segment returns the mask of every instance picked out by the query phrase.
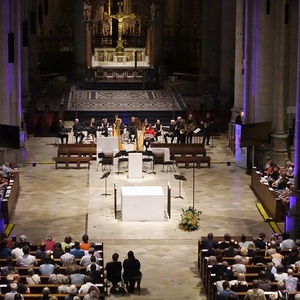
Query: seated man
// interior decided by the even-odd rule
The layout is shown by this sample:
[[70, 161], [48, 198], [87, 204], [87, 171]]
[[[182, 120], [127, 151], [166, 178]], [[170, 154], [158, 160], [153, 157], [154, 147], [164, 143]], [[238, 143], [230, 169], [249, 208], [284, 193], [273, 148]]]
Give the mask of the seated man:
[[62, 120], [60, 120], [58, 121], [57, 130], [57, 135], [61, 140], [62, 145], [64, 143], [64, 139], [66, 139], [66, 145], [68, 142], [68, 134], [66, 133], [66, 129], [64, 125]]
[[7, 186], [8, 186], [8, 180], [3, 177], [3, 171], [0, 171], [0, 198], [2, 195], [2, 198], [4, 194]]
[[7, 162], [4, 163], [6, 164], [2, 165], [3, 178], [4, 177], [5, 179], [9, 179], [9, 177], [13, 174], [15, 174], [21, 172], [17, 169], [13, 169], [11, 166], [11, 163]]
[[127, 127], [130, 141], [130, 143], [134, 143], [136, 138], [137, 131], [136, 120], [135, 122], [135, 117], [131, 117], [131, 121], [129, 123]]
[[73, 126], [73, 131], [76, 141], [77, 144], [78, 142], [78, 137], [80, 137], [80, 143], [82, 143], [85, 136], [82, 131], [82, 127], [79, 122], [79, 119], [75, 119]]
[[117, 285], [118, 282], [122, 281], [121, 274], [122, 268], [122, 264], [119, 260], [118, 262], [119, 255], [118, 253], [114, 253], [112, 256], [112, 262], [108, 262], [106, 265], [105, 269], [107, 273], [107, 280], [111, 282], [112, 282], [112, 290], [114, 290]]
[[155, 137], [156, 141], [158, 141], [158, 137], [162, 135], [163, 133], [163, 128], [161, 123], [159, 119], [157, 119], [155, 124], [154, 126], [155, 134], [156, 132]]
[[[128, 292], [133, 293], [135, 288], [135, 283], [137, 282], [138, 287], [139, 286], [142, 278], [142, 273], [140, 272], [140, 268], [141, 266], [139, 260], [135, 258], [133, 251], [129, 251], [128, 254], [128, 258], [124, 260], [123, 265], [124, 272], [123, 273], [123, 278], [128, 290]], [[128, 287], [129, 284], [129, 289]]]
[[164, 134], [165, 143], [168, 143], [168, 139], [166, 138], [171, 138], [171, 143], [173, 143], [175, 135], [176, 128], [176, 124], [175, 120], [172, 119], [170, 122], [169, 129], [168, 127], [168, 132]]
[[147, 151], [149, 147], [152, 141], [153, 143], [155, 140], [155, 135], [156, 135], [155, 131], [152, 127], [152, 125], [149, 125], [149, 127], [145, 129], [144, 144]]

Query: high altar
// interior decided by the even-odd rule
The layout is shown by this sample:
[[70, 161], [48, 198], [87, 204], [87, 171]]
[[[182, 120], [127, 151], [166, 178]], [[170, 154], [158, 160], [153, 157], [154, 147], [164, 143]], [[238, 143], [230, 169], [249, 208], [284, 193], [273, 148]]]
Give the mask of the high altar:
[[[153, 39], [149, 33], [149, 28], [155, 24], [155, 18], [152, 7], [151, 21], [146, 21], [140, 17], [132, 13], [130, 7], [131, 0], [117, 1], [118, 11], [114, 14], [111, 13], [111, 5], [105, 6], [93, 7], [90, 1], [84, 2], [84, 7], [83, 11], [86, 28], [87, 60], [87, 68], [93, 70], [92, 74], [93, 80], [102, 79], [144, 79], [145, 71], [153, 67], [150, 49], [153, 49]], [[117, 34], [116, 47], [112, 47], [113, 43], [113, 37]], [[113, 25], [114, 21], [117, 26], [117, 33], [112, 31], [116, 29]]]

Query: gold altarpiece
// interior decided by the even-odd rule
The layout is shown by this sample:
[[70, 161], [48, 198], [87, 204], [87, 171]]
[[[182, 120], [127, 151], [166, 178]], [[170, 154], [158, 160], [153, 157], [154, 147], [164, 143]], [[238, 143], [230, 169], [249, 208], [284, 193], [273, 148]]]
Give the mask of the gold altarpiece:
[[[118, 14], [111, 14], [110, 7], [110, 0], [109, 0], [107, 5], [103, 4], [93, 8], [94, 12], [92, 13], [93, 19], [91, 24], [92, 26], [91, 30], [93, 43], [96, 41], [91, 58], [91, 67], [94, 69], [110, 69], [110, 68], [123, 70], [128, 69], [149, 68], [149, 57], [146, 45], [143, 47], [132, 47], [126, 45], [126, 37], [139, 41], [142, 35], [141, 28], [141, 19], [139, 16], [135, 16], [131, 11], [131, 0], [118, 1]], [[118, 20], [118, 36], [117, 47], [112, 47], [111, 43], [112, 23], [113, 18]], [[130, 72], [125, 72], [124, 76], [130, 74]], [[133, 74], [137, 74], [137, 72], [132, 72]]]

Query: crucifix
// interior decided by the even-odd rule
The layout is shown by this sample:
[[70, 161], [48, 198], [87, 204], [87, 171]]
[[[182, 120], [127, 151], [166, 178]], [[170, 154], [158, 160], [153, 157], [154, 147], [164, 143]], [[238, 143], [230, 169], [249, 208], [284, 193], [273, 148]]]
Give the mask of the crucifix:
[[124, 11], [122, 9], [123, 3], [124, 2], [120, 1], [116, 4], [118, 4], [118, 13], [116, 14], [110, 14], [110, 15], [106, 13], [104, 14], [110, 18], [117, 19], [118, 21], [118, 40], [116, 49], [117, 53], [117, 56], [123, 56], [124, 54], [124, 49], [122, 37], [123, 25], [123, 20], [127, 18], [129, 18], [133, 19], [136, 17], [135, 14], [128, 15], [124, 15]]

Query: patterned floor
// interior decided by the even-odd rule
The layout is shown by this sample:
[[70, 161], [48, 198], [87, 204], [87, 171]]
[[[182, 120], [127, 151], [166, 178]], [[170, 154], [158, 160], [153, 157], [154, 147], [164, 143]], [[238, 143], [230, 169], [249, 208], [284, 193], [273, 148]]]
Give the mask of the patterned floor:
[[126, 91], [128, 90], [113, 91], [83, 90], [77, 89], [73, 86], [70, 91], [67, 109], [71, 111], [109, 111], [113, 110], [120, 111], [169, 111], [176, 110], [176, 111], [184, 109], [185, 105], [173, 94], [171, 90], [164, 89], [160, 90], [153, 90], [149, 91], [143, 90]]

